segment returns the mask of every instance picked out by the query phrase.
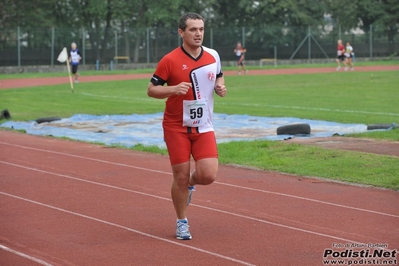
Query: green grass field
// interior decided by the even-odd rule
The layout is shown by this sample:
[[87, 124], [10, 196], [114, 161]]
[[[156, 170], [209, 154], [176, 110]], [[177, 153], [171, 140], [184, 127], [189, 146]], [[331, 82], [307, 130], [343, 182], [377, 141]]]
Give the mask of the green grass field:
[[[399, 122], [399, 95], [398, 91], [399, 77], [397, 71], [377, 72], [360, 72], [297, 75], [255, 76], [230, 76], [225, 80], [229, 95], [224, 98], [215, 97], [215, 112], [230, 114], [246, 114], [258, 116], [281, 117], [295, 117], [347, 123], [359, 123], [366, 124]], [[219, 145], [221, 163], [245, 165], [270, 170], [384, 187], [399, 190], [399, 159], [387, 156], [343, 151], [335, 151], [281, 142], [262, 141], [225, 143]], [[75, 86], [75, 93], [71, 93], [68, 84], [19, 89], [0, 90], [0, 109], [8, 109], [14, 121], [31, 120], [41, 117], [54, 116], [69, 117], [75, 114], [135, 114], [155, 113], [163, 111], [164, 101], [149, 98], [146, 93], [148, 80], [130, 80], [95, 83], [80, 83]], [[399, 141], [399, 129], [366, 136]], [[153, 147], [136, 146], [136, 149], [166, 154], [164, 150]]]

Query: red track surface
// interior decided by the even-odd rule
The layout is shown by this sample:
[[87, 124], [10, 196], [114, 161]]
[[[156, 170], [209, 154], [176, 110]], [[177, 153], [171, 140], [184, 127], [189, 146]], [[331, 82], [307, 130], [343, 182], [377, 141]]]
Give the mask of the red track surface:
[[[370, 243], [389, 244], [388, 249], [399, 249], [398, 227], [399, 223], [399, 193], [394, 191], [346, 185], [315, 179], [221, 165], [217, 182], [209, 186], [197, 188], [189, 209], [189, 219], [193, 236], [192, 241], [179, 241], [174, 239], [175, 217], [170, 197], [171, 174], [168, 157], [89, 144], [4, 131], [0, 131], [0, 265], [274, 265], [322, 265], [323, 249], [332, 248], [333, 243]], [[340, 251], [345, 249], [333, 248]]]
[[[48, 78], [35, 78], [13, 79], [0, 80], [0, 89], [4, 89], [50, 85], [62, 84], [69, 83], [68, 77], [52, 77]], [[258, 70], [250, 70], [248, 75], [260, 75], [305, 74], [324, 73], [328, 73], [335, 72], [335, 68], [299, 68], [297, 69], [280, 69]], [[82, 82], [96, 82], [116, 80], [122, 80], [137, 79], [141, 78], [150, 80], [152, 74], [118, 74], [114, 75], [94, 76], [82, 76], [78, 79]], [[356, 67], [355, 71], [388, 71], [399, 70], [399, 66], [369, 66], [365, 67]], [[237, 71], [224, 71], [225, 75], [237, 75]]]
[[[183, 242], [174, 239], [175, 217], [170, 197], [171, 176], [168, 157], [69, 141], [28, 135], [0, 130], [0, 265], [322, 265], [324, 249], [332, 248], [333, 243], [374, 243], [389, 244], [388, 249], [399, 249], [398, 229], [399, 211], [399, 193], [394, 191], [352, 186], [320, 180], [227, 166], [220, 166], [218, 181], [210, 186], [198, 187], [188, 211], [193, 240]], [[67, 78], [1, 80], [0, 89], [69, 83]], [[256, 75], [322, 73], [335, 71], [327, 68], [312, 69], [285, 69], [250, 71]], [[138, 75], [81, 76], [82, 82], [143, 78], [151, 78], [148, 74]], [[399, 66], [387, 67], [357, 67], [355, 71], [399, 70]], [[226, 75], [236, 75], [233, 70]], [[333, 248], [340, 252], [344, 248]]]

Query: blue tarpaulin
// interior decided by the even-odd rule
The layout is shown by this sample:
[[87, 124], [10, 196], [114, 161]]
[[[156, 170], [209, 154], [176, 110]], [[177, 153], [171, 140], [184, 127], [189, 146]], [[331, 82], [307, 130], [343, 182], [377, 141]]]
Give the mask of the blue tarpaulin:
[[[140, 144], [147, 146], [157, 146], [165, 149], [165, 144], [163, 140], [162, 125], [162, 121], [163, 113], [155, 113], [157, 114], [107, 115], [100, 116], [81, 114], [76, 114], [71, 117], [52, 122], [39, 124], [35, 121], [23, 122], [6, 121], [0, 126], [4, 128], [12, 128], [18, 130], [25, 130], [28, 134], [37, 135], [49, 135], [57, 137], [65, 137], [76, 140], [88, 142], [95, 142], [102, 143], [106, 145], [118, 145], [127, 147], [131, 147]], [[278, 127], [291, 124], [300, 123], [306, 123], [310, 125], [312, 134], [300, 137], [328, 137], [337, 134], [341, 135], [351, 133], [359, 133], [367, 131], [367, 126], [363, 124], [347, 124], [323, 121], [283, 117], [263, 117], [244, 115], [213, 114], [213, 118], [217, 142], [222, 143], [231, 141], [246, 140], [246, 141], [259, 139], [272, 140], [280, 140], [299, 136], [281, 135], [277, 135], [276, 131]]]

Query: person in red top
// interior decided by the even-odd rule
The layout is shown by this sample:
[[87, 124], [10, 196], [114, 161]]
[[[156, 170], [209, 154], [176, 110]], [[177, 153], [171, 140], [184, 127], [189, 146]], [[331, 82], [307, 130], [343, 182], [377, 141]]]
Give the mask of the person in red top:
[[337, 43], [337, 59], [336, 57], [337, 69], [335, 70], [339, 71], [341, 67], [340, 62], [341, 62], [341, 60], [346, 67], [345, 58], [345, 48], [343, 44], [342, 45], [342, 40], [338, 40]]
[[[164, 138], [169, 154], [173, 175], [171, 192], [173, 204], [177, 215], [176, 232], [176, 238], [183, 240], [192, 239], [188, 224], [186, 212], [195, 185], [208, 185], [215, 181], [218, 169], [218, 155], [212, 119], [214, 100], [214, 93], [223, 98], [227, 92], [221, 66], [220, 57], [215, 50], [202, 46], [204, 34], [204, 19], [197, 13], [186, 13], [180, 19], [178, 33], [182, 39], [183, 44], [166, 55], [160, 60], [148, 86], [147, 94], [151, 97], [161, 99], [167, 98], [162, 126], [163, 125]], [[195, 169], [190, 175], [190, 155], [195, 159]]]

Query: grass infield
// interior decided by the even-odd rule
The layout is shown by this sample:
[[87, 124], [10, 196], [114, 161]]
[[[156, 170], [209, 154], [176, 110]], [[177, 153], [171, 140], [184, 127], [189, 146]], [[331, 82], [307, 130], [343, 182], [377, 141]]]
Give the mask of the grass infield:
[[[320, 74], [261, 76], [230, 76], [225, 80], [229, 91], [226, 98], [215, 98], [215, 112], [231, 114], [246, 114], [258, 116], [282, 117], [295, 117], [349, 123], [377, 124], [399, 122], [397, 83], [399, 85], [399, 76], [396, 71], [378, 72], [358, 72], [357, 71]], [[219, 144], [220, 163], [244, 165], [264, 169], [301, 175], [318, 177], [395, 189], [399, 189], [399, 158], [387, 156], [337, 150], [330, 150], [302, 145], [268, 141], [253, 141]], [[145, 80], [134, 80], [76, 84], [74, 94], [70, 93], [69, 84], [18, 89], [0, 90], [0, 110], [8, 109], [14, 121], [29, 120], [50, 116], [69, 117], [74, 114], [143, 114], [163, 111], [164, 101], [149, 98], [146, 94], [146, 88], [149, 81]], [[367, 137], [371, 137], [399, 141], [399, 129], [389, 131], [368, 133]], [[138, 145], [134, 149], [166, 154], [166, 151], [155, 147], [145, 147]]]

